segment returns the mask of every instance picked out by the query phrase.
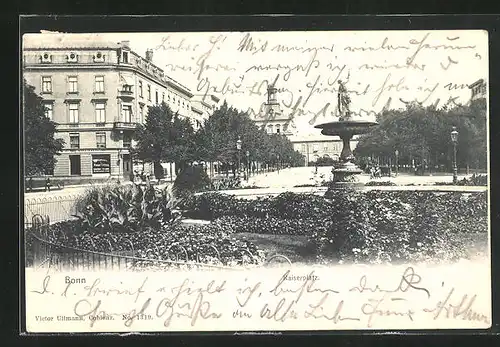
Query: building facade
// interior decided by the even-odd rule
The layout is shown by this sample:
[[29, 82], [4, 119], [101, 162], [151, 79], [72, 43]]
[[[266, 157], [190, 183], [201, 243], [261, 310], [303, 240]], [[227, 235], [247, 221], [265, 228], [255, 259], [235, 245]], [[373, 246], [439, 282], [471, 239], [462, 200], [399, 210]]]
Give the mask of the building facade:
[[[342, 140], [337, 137], [318, 134], [319, 135], [307, 135], [305, 136], [295, 135], [288, 137], [293, 144], [295, 150], [304, 156], [304, 166], [308, 166], [312, 163], [323, 157], [328, 157], [336, 161], [339, 159], [343, 144]], [[355, 138], [351, 142], [351, 148], [354, 149], [358, 142]]]
[[262, 106], [259, 113], [254, 118], [256, 125], [265, 130], [269, 135], [274, 133], [289, 136], [293, 135], [296, 130], [293, 122], [290, 117], [285, 115], [281, 109], [277, 96], [277, 89], [273, 84], [267, 87], [267, 101]]
[[46, 116], [52, 119], [57, 125], [55, 137], [64, 139], [65, 143], [62, 153], [58, 156], [53, 175], [62, 178], [104, 178], [111, 177], [128, 180], [134, 172], [130, 149], [134, 144], [131, 137], [138, 124], [144, 124], [149, 107], [164, 102], [182, 117], [194, 118], [191, 101], [193, 95], [188, 88], [165, 75], [163, 71], [153, 63], [153, 50], [148, 50], [144, 58], [130, 49], [128, 42], [108, 43], [88, 37], [76, 35], [47, 34], [29, 37], [25, 36], [23, 44], [23, 74], [26, 82], [35, 87], [35, 91], [42, 96], [46, 109]]
[[204, 95], [196, 94], [191, 98], [191, 102], [193, 114], [193, 125], [196, 130], [200, 128], [204, 123], [213, 113], [218, 106], [220, 99], [213, 95]]
[[484, 79], [480, 79], [475, 82], [469, 85], [469, 89], [471, 90], [471, 101], [473, 101], [479, 99], [486, 98], [486, 91], [487, 93], [486, 87], [486, 83]]
[[[284, 114], [280, 107], [277, 96], [277, 89], [274, 85], [270, 85], [267, 90], [267, 100], [263, 105], [258, 115], [254, 119], [255, 123], [269, 134], [277, 133], [286, 136], [292, 143], [295, 150], [304, 156], [304, 166], [308, 166], [310, 163], [315, 162], [322, 157], [329, 157], [337, 161], [342, 150], [342, 142], [340, 138], [336, 137], [321, 135], [320, 133], [316, 134], [302, 135], [297, 129], [290, 117]], [[354, 149], [357, 144], [356, 138], [351, 143]]]

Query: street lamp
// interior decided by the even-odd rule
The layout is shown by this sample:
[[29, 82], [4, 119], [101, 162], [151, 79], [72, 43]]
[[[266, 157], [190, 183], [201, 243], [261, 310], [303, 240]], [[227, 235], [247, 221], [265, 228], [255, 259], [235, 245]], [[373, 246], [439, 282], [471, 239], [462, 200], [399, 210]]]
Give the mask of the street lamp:
[[250, 154], [248, 150], [246, 152], [246, 158], [247, 174], [246, 176], [248, 182], [250, 171], [250, 167], [249, 158]]
[[396, 170], [396, 176], [398, 176], [398, 161], [399, 151], [397, 149], [395, 150], [396, 164], [395, 162], [396, 166], [395, 168]]
[[239, 135], [236, 144], [238, 159], [238, 169], [237, 167], [238, 178], [240, 175], [240, 170], [241, 160], [240, 155], [242, 144], [242, 142]]
[[457, 182], [457, 164], [456, 149], [458, 141], [458, 131], [457, 131], [455, 126], [453, 126], [451, 133], [451, 140], [453, 144], [453, 183], [456, 184]]
[[121, 182], [120, 183], [121, 173], [121, 165], [122, 151], [123, 150], [119, 149], [118, 154], [118, 158], [117, 162], [118, 166], [118, 178], [117, 183], [120, 184]]

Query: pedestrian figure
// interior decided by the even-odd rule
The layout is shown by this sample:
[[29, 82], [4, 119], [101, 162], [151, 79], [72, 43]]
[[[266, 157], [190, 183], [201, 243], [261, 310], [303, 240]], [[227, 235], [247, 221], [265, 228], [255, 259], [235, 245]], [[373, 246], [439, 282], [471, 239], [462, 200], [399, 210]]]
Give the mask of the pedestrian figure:
[[50, 193], [50, 189], [51, 185], [50, 179], [51, 178], [47, 177], [45, 183], [45, 191], [49, 191]]

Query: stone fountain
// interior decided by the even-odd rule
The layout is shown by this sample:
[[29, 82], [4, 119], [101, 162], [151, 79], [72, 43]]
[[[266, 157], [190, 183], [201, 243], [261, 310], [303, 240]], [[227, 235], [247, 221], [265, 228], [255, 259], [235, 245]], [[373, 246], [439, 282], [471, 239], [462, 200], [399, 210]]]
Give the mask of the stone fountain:
[[335, 164], [332, 170], [333, 178], [331, 187], [337, 185], [342, 186], [355, 181], [356, 175], [363, 172], [354, 162], [355, 157], [350, 147], [350, 142], [354, 135], [364, 134], [369, 132], [375, 126], [379, 124], [376, 122], [357, 120], [353, 120], [349, 107], [351, 101], [346, 88], [342, 81], [339, 81], [338, 100], [339, 120], [321, 124], [315, 126], [315, 128], [322, 129], [321, 134], [328, 136], [339, 136], [343, 142], [343, 148], [339, 158], [339, 162]]

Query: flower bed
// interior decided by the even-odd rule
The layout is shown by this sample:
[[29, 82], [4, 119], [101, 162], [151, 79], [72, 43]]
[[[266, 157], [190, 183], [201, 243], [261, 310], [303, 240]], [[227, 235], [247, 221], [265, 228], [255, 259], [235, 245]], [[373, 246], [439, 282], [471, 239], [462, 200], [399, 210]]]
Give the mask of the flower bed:
[[403, 191], [354, 191], [332, 190], [329, 200], [315, 195], [286, 193], [273, 198], [264, 198], [253, 200], [245, 200], [221, 194], [202, 195], [190, 201], [190, 214], [199, 218], [213, 219], [220, 225], [224, 225], [236, 232], [243, 232], [280, 235], [306, 235], [314, 246], [318, 257], [332, 257], [336, 259], [373, 262], [385, 260], [415, 261], [426, 260], [453, 260], [467, 256], [467, 246], [463, 244], [461, 234], [484, 234], [488, 231], [487, 213], [487, 192], [465, 193], [461, 192]]
[[449, 182], [437, 182], [433, 184], [435, 185], [448, 185], [469, 186], [487, 186], [488, 182], [487, 175], [480, 175], [474, 174], [469, 178], [463, 178], [462, 180], [458, 180], [457, 183]]
[[395, 186], [397, 185], [393, 182], [389, 181], [370, 181], [366, 183], [365, 182], [365, 186]]
[[[185, 225], [179, 224], [158, 230], [149, 228], [140, 232], [100, 233], [89, 233], [81, 230], [79, 222], [72, 221], [57, 223], [51, 226], [52, 231], [48, 233], [48, 241], [58, 245], [96, 252], [125, 254], [148, 259], [194, 261], [204, 263], [210, 263], [226, 265], [240, 265], [244, 263], [260, 263], [263, 259], [263, 255], [254, 244], [236, 239], [231, 236], [233, 231], [230, 227], [218, 224], [200, 225]], [[27, 249], [33, 241], [32, 235], [28, 229], [27, 236]]]
[[[132, 206], [130, 212], [117, 214], [114, 207], [121, 206], [123, 199], [111, 194], [112, 204], [95, 197], [88, 200], [97, 206], [103, 206], [104, 218], [91, 219], [98, 215], [89, 212], [88, 216], [79, 221], [64, 222], [53, 225], [50, 241], [60, 244], [93, 251], [112, 252], [131, 252], [135, 255], [155, 259], [170, 259], [174, 256], [206, 263], [216, 262], [231, 265], [262, 261], [263, 255], [255, 244], [237, 239], [239, 233], [300, 236], [308, 241], [308, 249], [312, 249], [316, 257], [355, 262], [454, 260], [468, 256], [464, 235], [478, 235], [485, 239], [488, 228], [487, 192], [380, 191], [354, 191], [338, 189], [330, 191], [329, 199], [311, 194], [283, 193], [276, 197], [259, 198], [254, 200], [239, 199], [234, 196], [213, 192], [191, 197], [180, 206], [188, 217], [213, 220], [211, 224], [191, 226], [175, 223], [172, 219], [172, 209], [166, 209], [167, 215], [159, 211], [168, 206], [164, 196], [134, 199], [142, 204], [152, 201], [157, 208], [153, 210], [144, 205], [141, 219], [138, 209]], [[94, 220], [103, 220], [107, 223], [94, 224]], [[114, 223], [108, 223], [111, 215]]]

